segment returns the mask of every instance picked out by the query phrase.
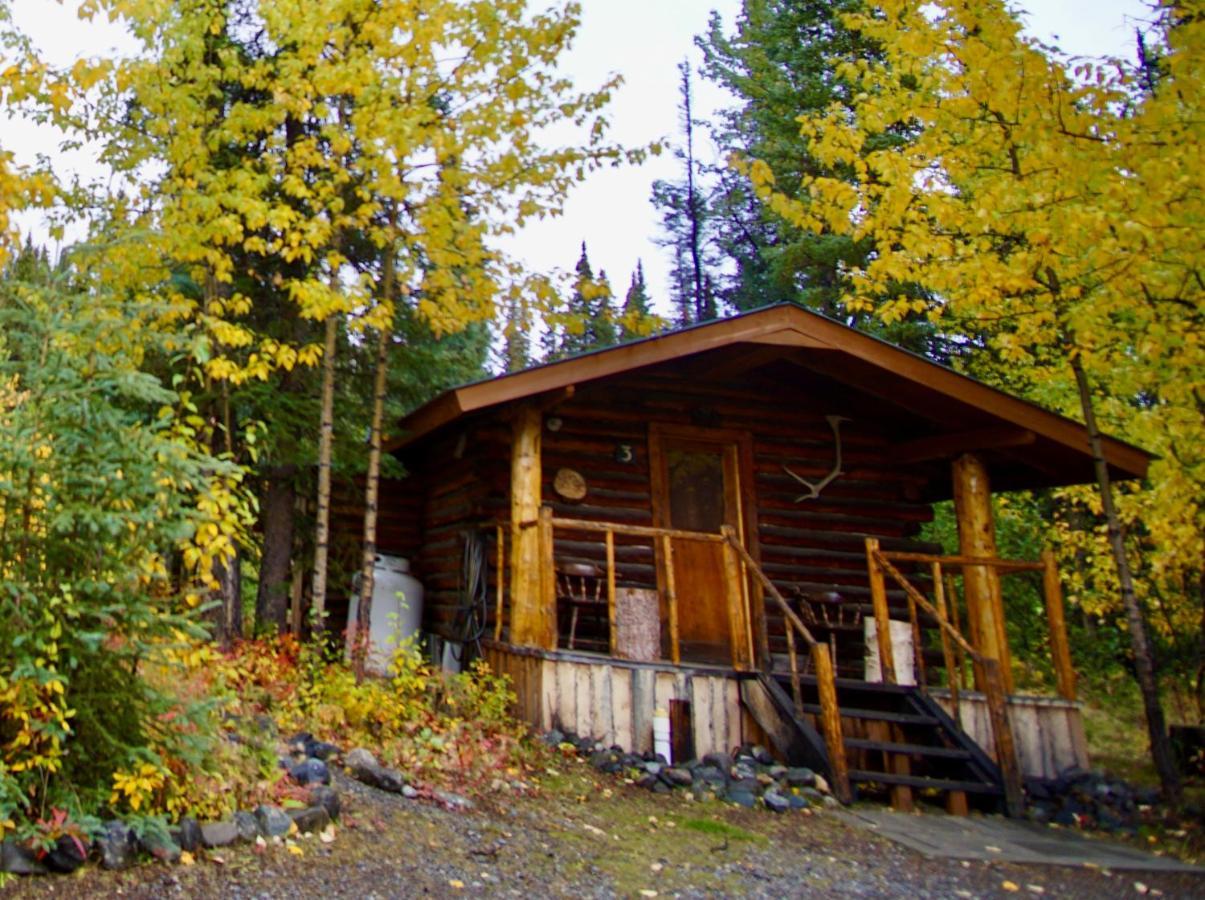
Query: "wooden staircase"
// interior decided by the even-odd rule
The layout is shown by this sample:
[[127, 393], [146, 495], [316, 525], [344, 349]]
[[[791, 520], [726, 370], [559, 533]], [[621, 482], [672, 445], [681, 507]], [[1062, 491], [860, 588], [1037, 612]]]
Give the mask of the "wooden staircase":
[[[965, 814], [971, 796], [981, 805], [997, 806], [1004, 793], [1000, 770], [984, 752], [931, 697], [914, 687], [836, 678], [835, 682], [850, 788], [855, 795], [887, 791], [895, 808], [911, 809], [915, 792], [944, 796], [948, 811]], [[790, 676], [786, 673], [762, 674], [742, 682], [742, 700], [782, 754], [792, 763], [811, 766], [832, 779], [829, 754], [818, 725], [822, 713], [816, 676], [800, 676], [802, 717], [793, 699]]]

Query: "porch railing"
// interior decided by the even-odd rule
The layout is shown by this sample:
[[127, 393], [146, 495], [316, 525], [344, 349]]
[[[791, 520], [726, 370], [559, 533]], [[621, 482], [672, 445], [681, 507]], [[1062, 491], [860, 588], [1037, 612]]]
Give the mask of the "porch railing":
[[663, 560], [664, 596], [668, 621], [670, 658], [675, 665], [681, 663], [681, 646], [679, 600], [674, 567], [674, 540], [684, 540], [720, 545], [723, 556], [724, 583], [733, 669], [747, 669], [752, 661], [751, 631], [743, 587], [744, 575], [736, 555], [723, 533], [697, 532], [670, 528], [554, 517], [546, 506], [540, 513], [541, 551], [545, 571], [555, 571], [554, 546], [554, 530], [603, 533], [606, 558], [605, 567], [609, 644], [610, 654], [615, 655], [618, 649], [618, 626], [616, 609], [615, 535], [648, 538], [655, 542]]
[[[1039, 563], [986, 557], [945, 556], [908, 552], [888, 552], [880, 549], [878, 539], [866, 538], [866, 550], [882, 680], [897, 684], [886, 591], [886, 577], [890, 577], [906, 594], [913, 641], [913, 659], [918, 690], [928, 691], [919, 613], [923, 612], [938, 624], [954, 717], [961, 724], [959, 693], [965, 688], [965, 660], [969, 658], [982, 674], [982, 684], [1005, 791], [1005, 801], [1010, 815], [1019, 815], [1024, 805], [1019, 765], [1010, 720], [1005, 684], [999, 660], [985, 656], [965, 639], [958, 627], [956, 609], [953, 622], [945, 597], [949, 579], [943, 567], [985, 567], [1006, 571], [1042, 571], [1051, 647], [1059, 693], [1066, 699], [1075, 700], [1075, 683], [1066, 633], [1061, 590], [1052, 552], [1045, 550]], [[894, 565], [894, 561], [929, 564], [935, 602], [931, 604], [921, 591]]]

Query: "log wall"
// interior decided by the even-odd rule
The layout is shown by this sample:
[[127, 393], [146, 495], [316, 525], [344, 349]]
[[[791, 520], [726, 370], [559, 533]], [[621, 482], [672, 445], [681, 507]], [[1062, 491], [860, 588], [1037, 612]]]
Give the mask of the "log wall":
[[[783, 593], [837, 590], [851, 602], [869, 604], [863, 539], [876, 535], [886, 549], [936, 550], [916, 539], [920, 526], [932, 516], [929, 505], [920, 500], [927, 480], [923, 473], [891, 463], [891, 430], [834, 397], [805, 410], [794, 388], [733, 380], [722, 386], [662, 370], [629, 375], [579, 387], [574, 396], [545, 412], [542, 439], [542, 500], [557, 516], [649, 526], [653, 524], [647, 431], [651, 422], [742, 430], [751, 433], [753, 445], [752, 485], [743, 488], [754, 497], [756, 529], [751, 549]], [[481, 523], [509, 520], [511, 429], [506, 408], [464, 420], [402, 455], [421, 498], [422, 539], [414, 570], [427, 588], [426, 629], [450, 638], [456, 608], [463, 532]], [[650, 540], [616, 535], [617, 582], [620, 586], [656, 588], [655, 554]], [[826, 487], [820, 498], [794, 502], [804, 489], [781, 468], [785, 464], [804, 479], [820, 480], [833, 464], [834, 441], [824, 414], [848, 414], [853, 421], [842, 424], [844, 474]], [[603, 535], [556, 531], [555, 558], [605, 565]], [[587, 493], [581, 501], [568, 501], [553, 491], [553, 481], [560, 468], [574, 469], [586, 479]], [[784, 652], [782, 624], [775, 610], [768, 609], [768, 629], [774, 652]], [[496, 551], [491, 529], [487, 537], [492, 618]], [[892, 590], [891, 601], [903, 608], [903, 594]], [[621, 445], [631, 448], [630, 460], [622, 457]], [[552, 417], [559, 420], [556, 431], [546, 427]], [[848, 661], [849, 675], [858, 662]]]

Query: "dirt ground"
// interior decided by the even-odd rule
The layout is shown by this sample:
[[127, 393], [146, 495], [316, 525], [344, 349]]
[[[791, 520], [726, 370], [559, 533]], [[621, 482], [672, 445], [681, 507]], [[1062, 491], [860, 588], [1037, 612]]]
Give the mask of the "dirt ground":
[[1112, 872], [1096, 869], [931, 860], [823, 812], [776, 814], [674, 795], [656, 795], [595, 775], [582, 764], [570, 761], [536, 795], [478, 802], [474, 809], [460, 812], [382, 792], [339, 778], [345, 813], [330, 844], [315, 836], [298, 837], [294, 846], [238, 847], [200, 854], [193, 865], [148, 864], [122, 872], [106, 872], [93, 865], [71, 876], [18, 881], [0, 889], [3, 897], [138, 898], [370, 898], [471, 895], [525, 897], [806, 897], [817, 896], [919, 898], [1038, 896], [1091, 898], [1152, 896], [1205, 897], [1205, 878], [1193, 874]]

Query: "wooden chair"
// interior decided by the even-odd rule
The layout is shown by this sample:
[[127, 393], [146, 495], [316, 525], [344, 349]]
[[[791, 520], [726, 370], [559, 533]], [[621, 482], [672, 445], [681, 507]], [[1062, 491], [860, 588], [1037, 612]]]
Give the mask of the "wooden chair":
[[[603, 579], [601, 570], [592, 563], [558, 561], [556, 567], [557, 601], [569, 609], [570, 617], [567, 644], [568, 649], [577, 649], [577, 630], [581, 614], [585, 612], [587, 616], [596, 620], [606, 618], [607, 612], [606, 598], [603, 594]], [[593, 644], [600, 643], [592, 638], [584, 638], [583, 642]], [[605, 650], [605, 640], [601, 645]]]
[[842, 595], [836, 591], [812, 592], [796, 591], [800, 618], [815, 630], [827, 632], [833, 664], [839, 672], [838, 634], [852, 635], [860, 639], [862, 628], [863, 613], [858, 606], [847, 603]]

